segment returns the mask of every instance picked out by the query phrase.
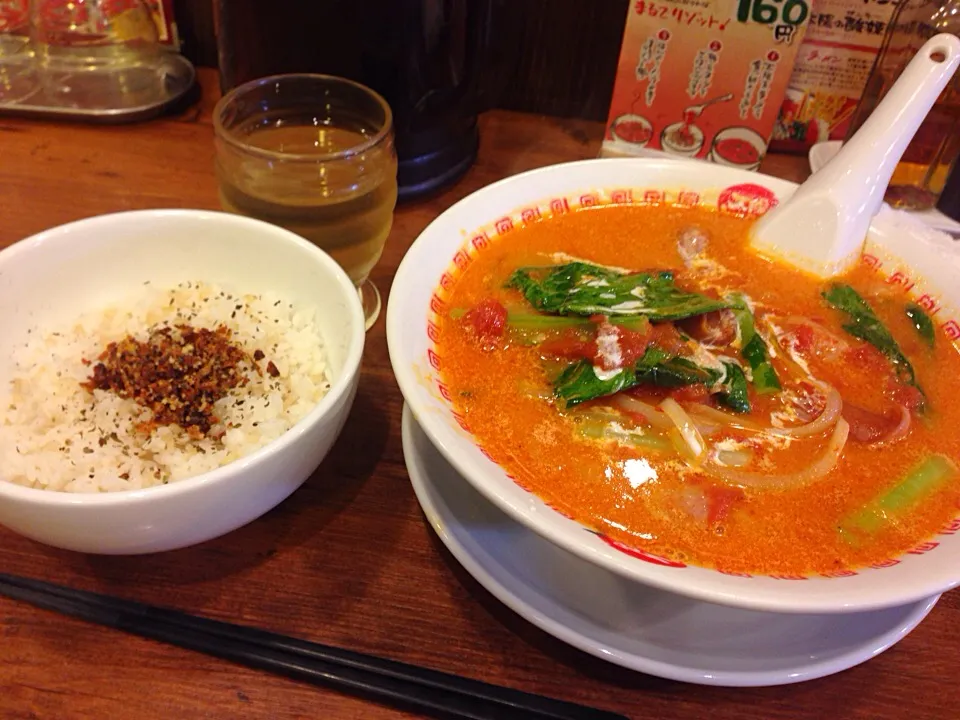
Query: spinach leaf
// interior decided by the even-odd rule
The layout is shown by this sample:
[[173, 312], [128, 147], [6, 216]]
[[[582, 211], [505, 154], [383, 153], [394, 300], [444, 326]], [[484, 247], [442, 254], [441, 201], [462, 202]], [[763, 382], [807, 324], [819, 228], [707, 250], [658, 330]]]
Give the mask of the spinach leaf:
[[589, 361], [582, 360], [568, 366], [554, 382], [554, 395], [563, 402], [564, 406], [568, 408], [593, 399], [614, 394], [622, 390], [635, 386], [638, 382], [636, 375], [632, 368], [625, 368], [610, 377], [601, 378], [597, 376], [593, 366]]
[[890, 359], [900, 380], [905, 383], [914, 387], [923, 392], [918, 383], [912, 366], [889, 331], [882, 323], [867, 302], [851, 286], [837, 283], [830, 286], [821, 294], [829, 305], [845, 313], [851, 321], [842, 326], [851, 335], [867, 342], [875, 347]]
[[931, 349], [935, 343], [935, 333], [932, 321], [923, 309], [917, 304], [911, 303], [906, 306], [905, 312], [906, 316], [910, 319], [918, 333]]
[[554, 394], [569, 408], [586, 401], [610, 395], [640, 384], [649, 384], [661, 387], [673, 388], [700, 383], [711, 386], [721, 379], [721, 373], [712, 369], [701, 367], [688, 359], [672, 355], [658, 348], [649, 348], [637, 363], [608, 376], [598, 377], [592, 364], [586, 360], [582, 360], [567, 367], [554, 382]]
[[736, 412], [743, 413], [750, 412], [751, 407], [748, 395], [747, 379], [742, 369], [734, 363], [724, 362], [725, 372], [723, 383], [726, 389], [716, 395], [719, 402]]
[[769, 353], [767, 345], [763, 339], [756, 331], [754, 318], [744, 297], [738, 294], [734, 296], [731, 307], [739, 326], [741, 345], [741, 355], [751, 368], [754, 385], [758, 393], [767, 394], [777, 392], [782, 388], [774, 369], [769, 360]]
[[596, 314], [630, 316], [642, 315], [651, 320], [674, 320], [693, 316], [727, 307], [728, 303], [701, 294], [684, 291], [676, 286], [672, 272], [649, 272], [626, 273], [613, 269], [582, 262], [571, 262], [563, 265], [518, 268], [509, 279], [506, 286], [520, 290], [531, 305], [543, 312], [589, 316]]
[[715, 383], [720, 379], [721, 375], [718, 371], [698, 365], [689, 359], [670, 354], [659, 348], [653, 347], [648, 349], [635, 366], [638, 377], [638, 384], [650, 384], [660, 387], [672, 388], [701, 383], [709, 386]]

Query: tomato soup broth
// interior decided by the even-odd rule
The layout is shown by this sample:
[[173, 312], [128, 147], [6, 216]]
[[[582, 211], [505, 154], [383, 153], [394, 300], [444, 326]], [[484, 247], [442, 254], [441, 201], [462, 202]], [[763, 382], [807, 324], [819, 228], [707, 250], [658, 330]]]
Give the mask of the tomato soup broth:
[[[941, 335], [932, 343], [905, 310], [910, 298], [863, 265], [838, 280], [860, 294], [896, 341], [914, 373], [912, 381], [877, 348], [843, 329], [849, 318], [824, 298], [825, 282], [754, 254], [746, 246], [751, 221], [701, 208], [620, 205], [586, 209], [524, 225], [492, 243], [455, 279], [440, 326], [438, 350], [443, 359], [443, 379], [478, 443], [521, 485], [561, 512], [612, 539], [667, 558], [730, 572], [803, 575], [834, 572], [879, 563], [908, 551], [938, 532], [958, 514], [960, 487], [952, 460], [960, 453], [960, 360], [954, 347]], [[603, 313], [581, 318], [577, 329], [514, 330], [512, 318], [542, 315], [518, 286], [506, 287], [518, 267], [556, 265], [573, 259], [626, 271], [671, 271], [677, 287], [711, 299], [745, 297], [757, 332], [766, 342], [768, 369], [782, 389], [760, 391], [762, 369], [737, 358], [737, 339], [721, 351], [706, 341], [693, 349], [694, 324], [724, 319], [725, 309], [682, 320], [646, 323], [643, 318], [614, 331]], [[642, 339], [641, 347], [690, 360], [682, 367], [691, 369], [712, 352], [708, 365], [728, 368], [723, 380], [747, 377], [749, 411], [732, 412], [733, 385], [718, 394], [717, 372], [708, 381], [681, 386], [642, 382], [623, 392], [568, 406], [558, 398], [557, 374], [571, 359], [570, 346], [593, 342], [584, 358], [603, 349], [603, 327], [619, 338], [617, 357], [628, 354], [628, 339]], [[832, 411], [832, 425], [795, 438], [781, 428], [812, 427]], [[923, 466], [939, 457], [939, 482], [926, 482]], [[686, 412], [675, 428], [666, 417], [679, 405]], [[901, 483], [920, 467], [921, 482]], [[644, 404], [638, 412], [625, 409], [634, 399]], [[682, 418], [691, 418], [698, 432], [682, 426]], [[596, 379], [612, 375], [594, 364]], [[695, 242], [683, 244], [693, 228]], [[594, 433], [597, 421], [610, 423]]]

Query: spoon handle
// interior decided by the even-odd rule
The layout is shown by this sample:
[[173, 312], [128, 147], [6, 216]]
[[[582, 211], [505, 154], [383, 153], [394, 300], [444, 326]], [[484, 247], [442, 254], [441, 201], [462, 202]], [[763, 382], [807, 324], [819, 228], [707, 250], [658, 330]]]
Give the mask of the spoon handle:
[[[823, 169], [832, 181], [833, 189], [840, 191], [842, 201], [863, 205], [862, 214], [869, 218], [878, 212], [891, 177], [904, 152], [960, 63], [960, 39], [950, 34], [941, 34], [932, 38], [923, 46], [858, 131], [842, 145], [837, 155]], [[865, 237], [867, 226], [867, 222], [862, 231]], [[864, 183], [870, 188], [865, 192]]]
[[828, 163], [799, 187], [795, 194], [782, 205], [769, 212], [754, 226], [752, 239], [754, 247], [769, 254], [777, 255], [823, 278], [843, 272], [859, 257], [872, 219], [881, 206], [887, 186], [902, 155], [928, 113], [960, 64], [960, 39], [950, 34], [938, 34], [926, 42], [863, 125]]

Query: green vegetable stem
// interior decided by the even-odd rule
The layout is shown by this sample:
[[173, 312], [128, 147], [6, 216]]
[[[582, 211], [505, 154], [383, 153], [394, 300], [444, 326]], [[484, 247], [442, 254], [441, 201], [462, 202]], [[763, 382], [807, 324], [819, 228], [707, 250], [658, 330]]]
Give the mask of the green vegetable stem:
[[751, 368], [754, 387], [759, 394], [770, 394], [781, 390], [781, 385], [774, 368], [769, 359], [769, 351], [766, 343], [756, 330], [754, 317], [742, 295], [738, 294], [734, 296], [731, 308], [737, 320], [741, 344], [741, 355]]
[[943, 455], [932, 455], [915, 467], [892, 488], [872, 501], [867, 506], [841, 523], [840, 532], [848, 542], [854, 543], [859, 535], [872, 535], [888, 527], [899, 518], [937, 490], [945, 486], [957, 473], [957, 467], [951, 459]]

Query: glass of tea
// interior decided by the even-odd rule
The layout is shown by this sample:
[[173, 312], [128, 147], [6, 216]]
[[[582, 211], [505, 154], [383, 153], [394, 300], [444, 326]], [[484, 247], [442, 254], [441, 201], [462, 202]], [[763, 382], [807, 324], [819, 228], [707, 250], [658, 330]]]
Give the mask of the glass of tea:
[[214, 111], [216, 166], [221, 204], [225, 210], [260, 219], [291, 230], [330, 254], [346, 271], [358, 289], [369, 329], [380, 313], [380, 294], [369, 278], [382, 253], [390, 229], [397, 196], [397, 164], [390, 107], [382, 97], [365, 86], [346, 79], [318, 74], [294, 74], [265, 77], [236, 87], [219, 101]]

